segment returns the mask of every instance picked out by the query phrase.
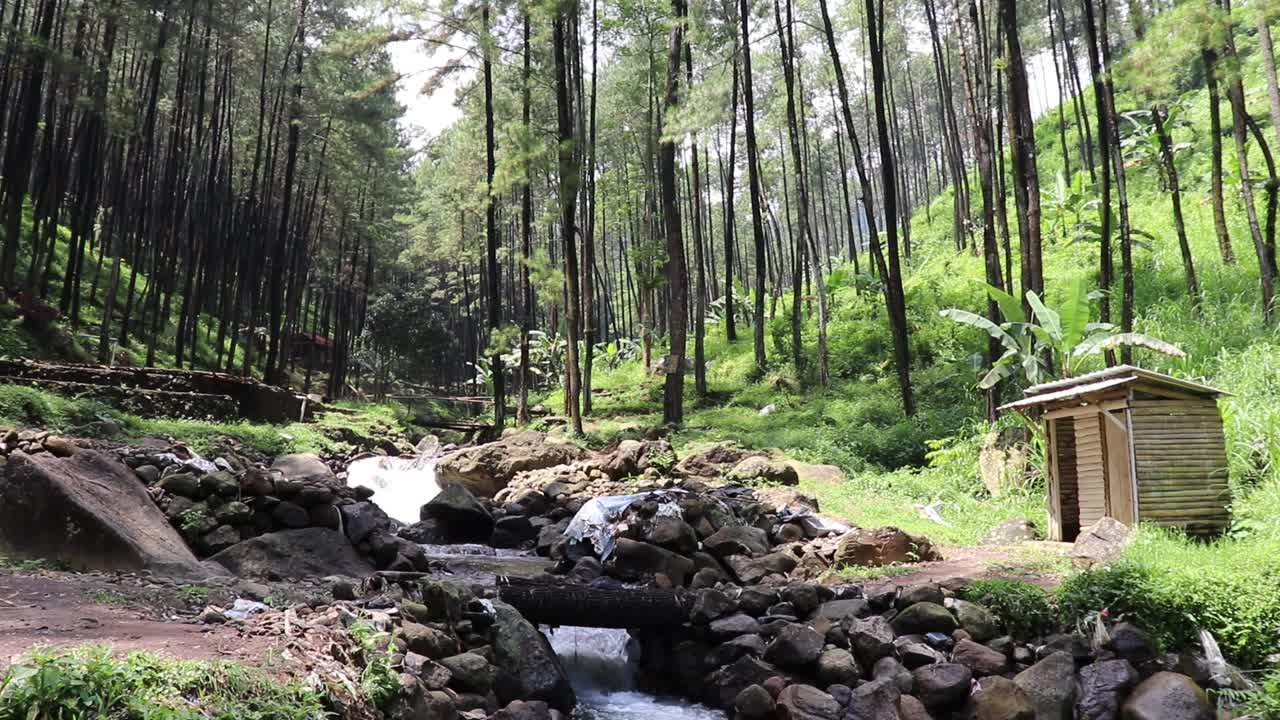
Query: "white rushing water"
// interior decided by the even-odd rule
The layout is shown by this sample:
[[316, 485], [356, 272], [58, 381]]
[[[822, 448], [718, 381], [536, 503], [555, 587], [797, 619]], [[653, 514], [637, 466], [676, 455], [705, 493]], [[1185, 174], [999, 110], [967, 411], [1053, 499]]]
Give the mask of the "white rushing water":
[[362, 485], [372, 488], [375, 492], [374, 500], [391, 518], [410, 525], [419, 521], [420, 508], [440, 492], [435, 473], [436, 457], [421, 455], [409, 458], [375, 456], [357, 460], [349, 465], [347, 471], [347, 484], [352, 487]]
[[578, 706], [573, 715], [582, 720], [725, 720], [725, 713], [678, 698], [661, 698], [636, 690], [634, 665], [631, 661], [630, 638], [626, 630], [562, 627], [549, 634], [551, 643], [565, 667], [578, 698]]

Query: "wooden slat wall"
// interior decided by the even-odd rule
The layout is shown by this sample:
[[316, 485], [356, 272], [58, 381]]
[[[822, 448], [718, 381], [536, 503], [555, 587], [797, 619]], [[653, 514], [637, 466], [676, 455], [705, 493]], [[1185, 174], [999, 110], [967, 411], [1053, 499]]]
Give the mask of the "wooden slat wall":
[[1073, 541], [1079, 533], [1080, 527], [1079, 519], [1078, 490], [1076, 475], [1076, 456], [1074, 434], [1074, 424], [1071, 418], [1053, 420], [1056, 445], [1057, 467], [1061, 509], [1062, 540]]
[[1223, 532], [1230, 524], [1229, 505], [1231, 501], [1223, 426], [1215, 400], [1165, 400], [1134, 400], [1131, 408], [1139, 502], [1139, 521], [1181, 527], [1192, 533], [1208, 534]]
[[1081, 527], [1089, 527], [1102, 518], [1107, 512], [1103, 447], [1100, 424], [1101, 418], [1095, 413], [1074, 418], [1077, 478], [1079, 498], [1079, 522]]

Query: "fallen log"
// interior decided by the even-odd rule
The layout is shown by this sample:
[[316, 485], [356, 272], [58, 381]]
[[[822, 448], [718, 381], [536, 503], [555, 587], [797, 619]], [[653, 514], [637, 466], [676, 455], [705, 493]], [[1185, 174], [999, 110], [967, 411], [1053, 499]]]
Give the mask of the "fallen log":
[[499, 599], [514, 607], [529, 621], [539, 624], [624, 629], [659, 628], [675, 628], [687, 622], [690, 602], [682, 592], [650, 588], [622, 588], [540, 582], [511, 578], [498, 583]]

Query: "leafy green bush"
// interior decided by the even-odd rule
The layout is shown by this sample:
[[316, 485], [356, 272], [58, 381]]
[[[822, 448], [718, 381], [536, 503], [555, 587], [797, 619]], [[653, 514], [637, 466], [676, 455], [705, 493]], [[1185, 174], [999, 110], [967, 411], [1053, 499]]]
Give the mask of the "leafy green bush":
[[35, 718], [56, 718], [60, 720], [100, 720], [108, 718], [135, 720], [311, 720], [327, 717], [321, 695], [303, 685], [269, 677], [261, 671], [233, 664], [171, 661], [140, 652], [120, 658], [104, 648], [82, 648], [69, 651], [39, 651], [28, 660], [13, 665], [0, 679], [0, 720], [31, 720]]
[[32, 387], [16, 385], [0, 385], [0, 425], [9, 425], [64, 430], [117, 414], [107, 406], [94, 400], [67, 398]]
[[1280, 720], [1280, 671], [1274, 670], [1267, 674], [1255, 689], [1245, 691], [1227, 690], [1223, 694], [1232, 704], [1237, 717], [1248, 718], [1252, 720]]
[[964, 589], [961, 594], [962, 599], [985, 606], [997, 615], [1004, 623], [1008, 632], [1016, 638], [1025, 639], [1037, 637], [1051, 631], [1055, 626], [1057, 617], [1049, 594], [1038, 586], [1024, 581], [1012, 580], [979, 580]]
[[379, 631], [368, 623], [358, 622], [350, 626], [350, 633], [359, 645], [364, 664], [364, 668], [361, 675], [361, 689], [367, 699], [376, 707], [382, 708], [394, 698], [399, 689], [398, 675], [392, 665], [391, 654], [392, 648], [390, 634]]

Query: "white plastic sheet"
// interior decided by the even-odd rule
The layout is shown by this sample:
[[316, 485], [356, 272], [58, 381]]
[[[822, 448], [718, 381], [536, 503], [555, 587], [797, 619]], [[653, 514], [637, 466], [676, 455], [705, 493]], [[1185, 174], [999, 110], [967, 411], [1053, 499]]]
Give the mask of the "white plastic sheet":
[[658, 502], [657, 515], [662, 516], [683, 517], [677, 499], [684, 491], [664, 490], [636, 494], [595, 498], [583, 505], [565, 530], [565, 536], [574, 541], [589, 540], [598, 556], [603, 560], [609, 557], [615, 545], [615, 538], [620, 529], [622, 515], [635, 501], [654, 500]]

